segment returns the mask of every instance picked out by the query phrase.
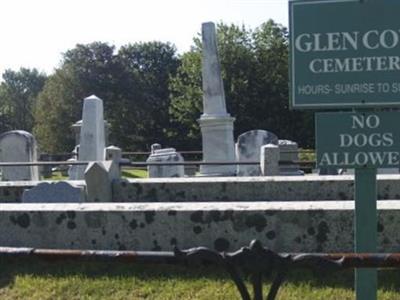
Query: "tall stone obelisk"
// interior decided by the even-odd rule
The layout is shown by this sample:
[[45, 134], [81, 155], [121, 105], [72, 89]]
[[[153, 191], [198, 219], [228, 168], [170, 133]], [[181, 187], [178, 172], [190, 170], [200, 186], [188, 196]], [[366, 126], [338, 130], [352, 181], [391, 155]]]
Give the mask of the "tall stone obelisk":
[[[230, 116], [226, 109], [224, 88], [221, 73], [220, 65], [217, 50], [215, 26], [213, 22], [202, 23], [202, 43], [203, 47], [202, 64], [203, 100], [203, 113], [198, 121], [201, 128], [202, 138], [203, 162], [212, 162], [223, 161], [221, 162], [235, 161], [233, 126], [234, 118]], [[235, 175], [236, 169], [236, 165], [201, 165], [200, 170], [201, 176], [230, 176]]]

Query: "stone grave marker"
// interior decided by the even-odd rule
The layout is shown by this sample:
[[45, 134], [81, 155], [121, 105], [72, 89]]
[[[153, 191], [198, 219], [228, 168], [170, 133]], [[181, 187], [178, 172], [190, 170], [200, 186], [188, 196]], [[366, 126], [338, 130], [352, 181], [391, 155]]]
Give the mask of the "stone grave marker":
[[[80, 132], [80, 138], [78, 160], [81, 161], [105, 161], [105, 128], [103, 114], [103, 101], [94, 95], [93, 95], [84, 99], [82, 118], [82, 126]], [[69, 173], [76, 177], [70, 177], [71, 180], [79, 180], [84, 179], [84, 173], [87, 166], [75, 166], [76, 170], [70, 170]]]
[[22, 203], [63, 203], [80, 202], [84, 202], [85, 196], [84, 192], [84, 188], [64, 181], [51, 183], [43, 182], [28, 190], [24, 191], [22, 198]]
[[[286, 162], [286, 164], [282, 164], [280, 167], [280, 175], [290, 176], [303, 175], [304, 175], [304, 171], [300, 170], [299, 165], [295, 162], [299, 160], [299, 152], [298, 145], [297, 143], [290, 140], [279, 140], [278, 145], [279, 145], [280, 153], [280, 161], [282, 161]], [[289, 163], [288, 165], [287, 163], [288, 161]]]
[[[20, 130], [6, 132], [0, 135], [0, 162], [33, 162], [37, 161], [37, 145], [34, 136], [28, 132]], [[2, 180], [5, 181], [32, 180], [39, 180], [39, 172], [37, 166], [20, 166], [16, 167], [2, 167]]]
[[[252, 130], [239, 135], [236, 146], [236, 150], [237, 162], [260, 161], [261, 147], [264, 145], [270, 144], [277, 145], [278, 143], [278, 137], [274, 133], [264, 130]], [[260, 176], [261, 174], [260, 164], [255, 165], [237, 165], [237, 176]]]
[[[148, 165], [148, 174], [149, 178], [166, 177], [184, 177], [184, 165]], [[164, 148], [166, 149], [151, 150], [153, 151], [147, 160], [147, 162], [161, 162], [166, 163], [171, 162], [183, 162], [184, 160], [181, 154], [177, 152], [174, 148]]]
[[[234, 118], [230, 116], [226, 109], [225, 96], [219, 60], [217, 51], [216, 34], [214, 23], [202, 23], [202, 68], [203, 90], [203, 113], [198, 121], [201, 129], [203, 158], [203, 162], [216, 162], [220, 161], [227, 162], [235, 160], [233, 126]], [[236, 167], [233, 163], [232, 165], [201, 165], [200, 172], [202, 176], [231, 176], [236, 174]]]

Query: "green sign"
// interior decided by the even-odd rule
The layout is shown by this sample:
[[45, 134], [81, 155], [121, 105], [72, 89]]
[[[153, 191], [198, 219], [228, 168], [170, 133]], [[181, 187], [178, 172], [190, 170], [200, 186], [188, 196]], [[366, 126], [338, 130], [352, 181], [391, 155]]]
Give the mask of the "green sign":
[[308, 1], [299, 0], [290, 2], [289, 6], [290, 12], [290, 42], [291, 60], [290, 65], [291, 89], [291, 104], [293, 108], [336, 108], [400, 106], [400, 0], [320, 0]]
[[316, 137], [317, 167], [324, 167], [353, 168], [365, 167], [386, 168], [400, 168], [400, 128], [399, 124], [400, 112], [383, 112], [347, 113], [341, 113], [316, 113]]

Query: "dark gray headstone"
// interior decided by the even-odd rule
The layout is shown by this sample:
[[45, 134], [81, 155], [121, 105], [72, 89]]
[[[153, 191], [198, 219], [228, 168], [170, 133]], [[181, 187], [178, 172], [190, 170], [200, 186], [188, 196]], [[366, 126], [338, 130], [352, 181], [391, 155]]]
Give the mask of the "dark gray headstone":
[[22, 196], [22, 203], [59, 203], [84, 202], [84, 191], [83, 187], [79, 187], [63, 181], [54, 183], [50, 183], [44, 182], [39, 184], [31, 189], [25, 191]]

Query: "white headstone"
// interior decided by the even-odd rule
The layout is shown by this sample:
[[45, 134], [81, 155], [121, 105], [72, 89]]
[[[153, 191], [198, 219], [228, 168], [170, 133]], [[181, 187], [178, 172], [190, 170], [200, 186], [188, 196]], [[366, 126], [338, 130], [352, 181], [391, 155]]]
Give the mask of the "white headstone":
[[112, 201], [112, 187], [113, 181], [119, 178], [119, 173], [118, 166], [112, 161], [98, 161], [89, 163], [86, 169], [84, 174], [85, 178], [87, 194], [86, 198], [88, 202], [108, 202]]
[[[184, 165], [148, 165], [148, 174], [149, 178], [166, 177], [184, 177]], [[167, 148], [163, 149], [155, 150], [146, 161], [150, 163], [154, 162], [167, 163], [176, 163], [183, 162], [184, 160], [180, 153], [176, 152], [175, 148]]]
[[[18, 130], [6, 132], [0, 135], [0, 162], [37, 162], [37, 146], [36, 141], [32, 134], [25, 131]], [[2, 167], [2, 180], [5, 181], [32, 180], [39, 180], [39, 172], [37, 166], [20, 166], [16, 167]]]
[[[105, 139], [103, 111], [103, 101], [94, 95], [93, 95], [84, 99], [82, 118], [82, 125], [80, 133], [80, 139], [78, 159], [80, 161], [105, 161]], [[78, 166], [77, 171], [72, 172], [72, 174], [76, 174], [77, 178], [69, 178], [72, 180], [78, 180], [83, 179], [86, 166]]]
[[84, 187], [79, 187], [68, 182], [60, 181], [61, 182], [51, 183], [43, 182], [32, 188], [23, 192], [22, 199], [22, 203], [57, 203], [80, 202], [84, 202]]
[[[228, 114], [226, 108], [224, 90], [217, 49], [215, 26], [212, 22], [202, 24], [202, 42], [203, 46], [202, 65], [203, 93], [203, 113], [198, 121], [200, 125], [202, 136], [203, 162], [216, 162], [220, 161], [227, 162], [235, 160], [233, 130], [233, 125], [234, 119]], [[203, 165], [199, 168], [202, 176], [228, 176], [235, 175], [237, 166], [233, 165]]]
[[[261, 146], [269, 144], [278, 145], [278, 137], [273, 133], [268, 131], [262, 130], [252, 130], [239, 135], [236, 146], [236, 151], [237, 161], [239, 162], [260, 161], [260, 154]], [[262, 174], [259, 163], [255, 165], [237, 165], [237, 176], [259, 176]]]

